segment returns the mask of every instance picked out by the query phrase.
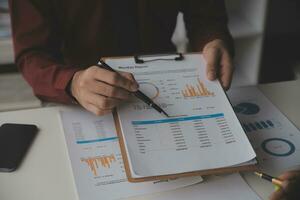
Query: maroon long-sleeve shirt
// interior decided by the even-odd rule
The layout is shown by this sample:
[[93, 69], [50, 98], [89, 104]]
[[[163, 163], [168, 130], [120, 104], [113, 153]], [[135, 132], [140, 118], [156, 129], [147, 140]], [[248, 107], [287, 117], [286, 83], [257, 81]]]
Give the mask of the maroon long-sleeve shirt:
[[[120, 31], [116, 31], [121, 25], [126, 28], [131, 22], [124, 25], [122, 21], [123, 17], [118, 15], [117, 9], [122, 10], [117, 0], [49, 0], [45, 1], [39, 0], [9, 0], [12, 24], [13, 39], [16, 63], [20, 69], [24, 77], [32, 87], [35, 95], [43, 100], [70, 103], [72, 99], [66, 89], [75, 72], [88, 67], [96, 63], [100, 57], [109, 56], [118, 56], [128, 54], [121, 45], [120, 38]], [[223, 0], [129, 0], [133, 6], [129, 13], [134, 13], [129, 20], [133, 19], [136, 30], [136, 47], [133, 53], [147, 53], [174, 52], [175, 48], [170, 40], [176, 24], [176, 17], [179, 11], [183, 12], [189, 40], [192, 51], [200, 51], [207, 42], [217, 38], [224, 40], [230, 49], [232, 48], [232, 39], [227, 28], [227, 18]]]

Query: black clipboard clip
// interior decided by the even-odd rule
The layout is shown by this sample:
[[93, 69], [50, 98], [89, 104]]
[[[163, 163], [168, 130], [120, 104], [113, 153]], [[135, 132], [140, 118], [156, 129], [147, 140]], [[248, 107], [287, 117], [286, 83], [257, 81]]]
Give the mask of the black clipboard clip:
[[151, 62], [161, 60], [172, 61], [170, 60], [180, 61], [184, 60], [184, 57], [182, 53], [175, 53], [171, 54], [160, 54], [142, 55], [135, 55], [134, 58], [136, 64], [141, 64], [147, 62]]

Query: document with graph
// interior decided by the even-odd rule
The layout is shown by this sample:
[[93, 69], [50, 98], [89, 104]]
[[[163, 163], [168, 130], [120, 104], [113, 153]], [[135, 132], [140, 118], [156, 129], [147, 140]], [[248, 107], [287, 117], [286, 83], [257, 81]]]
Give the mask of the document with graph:
[[64, 109], [60, 114], [69, 156], [71, 162], [71, 166], [78, 195], [80, 200], [96, 200], [100, 199], [111, 200], [146, 194], [171, 190], [201, 182], [202, 180], [201, 176], [195, 177], [175, 179], [166, 181], [161, 181], [141, 183], [129, 183], [125, 174], [123, 160], [121, 155], [113, 118], [111, 114], [104, 116], [98, 117], [82, 109], [76, 108]]
[[206, 66], [203, 57], [199, 54], [184, 55], [184, 60], [176, 61], [167, 59], [161, 60], [155, 57], [147, 62], [138, 65], [133, 58], [106, 59], [106, 62], [116, 70], [131, 72], [139, 84], [139, 89], [154, 100], [153, 101], [165, 110], [171, 116], [167, 118], [138, 99], [134, 97], [130, 103], [125, 103], [117, 108], [116, 119], [117, 130], [121, 138], [121, 148], [125, 163], [125, 168], [130, 181], [140, 181], [160, 178], [164, 176], [191, 173], [199, 172], [208, 173], [218, 173], [224, 171], [223, 168], [234, 167], [235, 170], [242, 170], [247, 165], [255, 163], [255, 153], [229, 102], [223, 89], [218, 81], [208, 81], [206, 77]]
[[[267, 173], [278, 175], [284, 171], [292, 170], [294, 168], [300, 167], [300, 132], [294, 124], [272, 104], [272, 103], [256, 86], [250, 86], [248, 87], [243, 87], [231, 89], [228, 93], [228, 95], [234, 107], [234, 109], [246, 132], [253, 147], [257, 154], [257, 159], [259, 163], [258, 167]], [[278, 90], [278, 94], [280, 95], [282, 91]]]

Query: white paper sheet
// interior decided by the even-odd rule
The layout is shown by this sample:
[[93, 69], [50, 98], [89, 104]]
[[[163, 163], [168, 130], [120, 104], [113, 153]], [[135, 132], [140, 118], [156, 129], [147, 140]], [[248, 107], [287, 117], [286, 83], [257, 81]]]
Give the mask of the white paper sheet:
[[300, 165], [300, 133], [298, 129], [268, 100], [258, 88], [253, 86], [254, 87], [244, 87], [232, 89], [228, 92], [229, 98], [235, 108], [236, 113], [244, 128], [257, 154], [259, 166], [261, 169], [268, 173], [274, 174], [278, 174], [283, 171], [292, 168], [293, 166]]
[[80, 109], [74, 109], [70, 111], [61, 111], [61, 117], [70, 160], [77, 189], [80, 200], [97, 200], [102, 199], [109, 200], [157, 192], [165, 191], [174, 189], [197, 183], [203, 180], [201, 177], [194, 177], [171, 180], [167, 182], [159, 182], [133, 183], [128, 183], [124, 170], [123, 161], [120, 152], [118, 140], [116, 133], [113, 119], [111, 114], [105, 116], [99, 117]]
[[169, 193], [162, 194], [147, 198], [147, 200], [206, 200], [260, 200], [259, 196], [251, 190], [251, 189], [239, 174], [230, 174], [232, 175], [227, 175], [220, 177], [210, 177], [209, 180], [203, 182], [203, 183], [176, 190]]
[[134, 177], [144, 176], [143, 177], [158, 175], [171, 174], [217, 168], [235, 165], [246, 162], [255, 158], [255, 154], [226, 97], [218, 81], [208, 81], [206, 77], [204, 58], [198, 54], [194, 55], [185, 55], [184, 61], [159, 61], [147, 62], [143, 64], [136, 64], [133, 58], [115, 59], [110, 59], [106, 62], [117, 70], [126, 71], [133, 73], [140, 86], [140, 90], [150, 97], [166, 111], [172, 118], [166, 118], [139, 100], [135, 99], [132, 103], [127, 103], [118, 108], [118, 112], [129, 158], [131, 170]]

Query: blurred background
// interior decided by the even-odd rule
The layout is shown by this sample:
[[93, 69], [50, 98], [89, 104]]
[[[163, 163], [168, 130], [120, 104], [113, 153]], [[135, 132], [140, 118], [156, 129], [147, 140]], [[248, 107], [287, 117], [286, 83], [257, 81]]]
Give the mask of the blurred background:
[[[232, 87], [247, 85], [255, 85], [261, 83], [266, 83], [291, 80], [300, 79], [300, 52], [299, 48], [300, 40], [300, 24], [298, 21], [300, 18], [300, 0], [273, 1], [267, 0], [226, 0], [226, 4], [229, 17], [229, 27], [235, 41], [236, 54], [235, 59], [235, 64], [236, 70]], [[11, 37], [10, 22], [7, 0], [0, 0], [0, 89], [4, 87], [3, 83], [10, 75], [16, 79], [14, 88], [24, 92], [27, 87], [18, 74], [16, 66], [13, 63], [13, 53]], [[178, 51], [185, 52], [188, 41], [185, 35], [185, 31], [181, 13], [179, 13], [176, 28], [172, 40], [177, 47]], [[30, 94], [30, 87], [27, 93]]]

